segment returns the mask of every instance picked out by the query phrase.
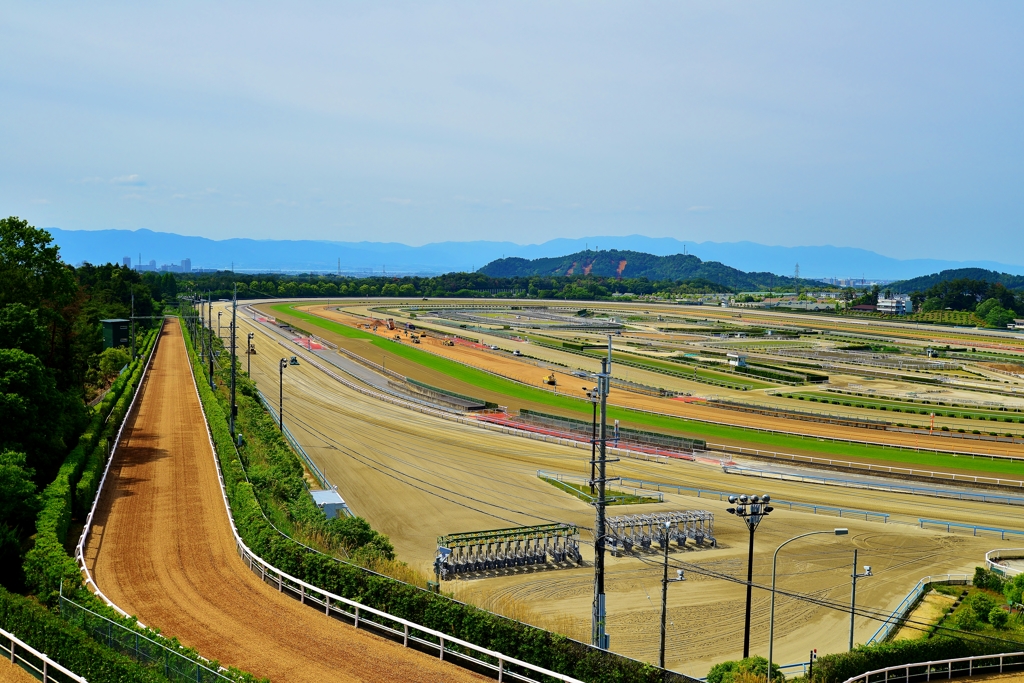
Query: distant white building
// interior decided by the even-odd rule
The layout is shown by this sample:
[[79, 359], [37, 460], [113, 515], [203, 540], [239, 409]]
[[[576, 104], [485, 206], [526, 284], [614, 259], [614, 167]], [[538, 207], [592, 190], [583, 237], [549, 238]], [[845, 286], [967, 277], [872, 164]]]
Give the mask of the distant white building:
[[728, 352], [727, 355], [728, 361], [728, 365], [736, 367], [746, 367], [746, 355], [744, 355], [732, 352]]
[[876, 312], [883, 313], [901, 315], [909, 314], [913, 312], [913, 305], [909, 295], [896, 295], [891, 298], [884, 298], [880, 297], [877, 302]]
[[129, 256], [125, 256], [122, 261], [125, 268], [131, 268], [131, 257]]

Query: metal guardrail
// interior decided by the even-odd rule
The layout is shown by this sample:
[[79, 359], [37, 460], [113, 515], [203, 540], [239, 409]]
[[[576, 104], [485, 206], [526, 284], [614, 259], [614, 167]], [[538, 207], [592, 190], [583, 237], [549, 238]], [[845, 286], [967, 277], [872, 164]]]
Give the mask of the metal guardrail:
[[912, 494], [951, 499], [1024, 506], [1024, 497], [993, 494], [980, 491], [940, 489], [890, 483], [889, 480], [880, 479], [876, 481], [843, 479], [838, 477], [830, 477], [792, 472], [775, 472], [740, 466], [723, 466], [726, 472], [756, 477], [844, 487]]
[[87, 683], [86, 679], [72, 672], [53, 660], [44, 653], [33, 648], [22, 641], [13, 634], [0, 628], [0, 654], [13, 665], [20, 667], [35, 678], [45, 683], [52, 681], [59, 683]]
[[888, 640], [902, 625], [924, 593], [925, 589], [930, 585], [935, 583], [954, 584], [970, 584], [971, 577], [966, 574], [948, 574], [923, 577], [886, 619], [884, 622], [868, 640], [867, 645]]
[[[305, 604], [322, 608], [326, 615], [350, 623], [357, 628], [361, 627], [393, 640], [401, 642], [404, 646], [436, 653], [442, 661], [447, 658], [461, 664], [495, 673], [498, 680], [533, 682], [548, 678], [569, 683], [584, 683], [577, 679], [519, 660], [370, 607], [326, 591], [278, 569], [251, 551], [239, 535], [227, 496], [224, 477], [208, 421], [203, 419], [217, 471], [223, 501], [230, 521], [237, 552], [252, 572], [260, 577], [262, 581]], [[194, 391], [202, 406], [193, 370]], [[335, 374], [320, 365], [321, 370], [331, 375]], [[520, 671], [539, 675], [536, 679]], [[339, 377], [347, 386], [352, 384]]]
[[955, 677], [1002, 673], [1024, 669], [1024, 652], [1007, 653], [941, 660], [901, 665], [870, 671], [848, 679], [843, 683], [888, 683], [892, 682], [909, 683], [927, 682], [933, 679], [950, 679]]
[[[780, 506], [786, 506], [791, 510], [795, 509], [808, 510], [814, 514], [825, 513], [833, 513], [840, 517], [848, 518], [861, 516], [867, 521], [880, 519], [883, 523], [887, 523], [890, 516], [885, 513], [798, 502], [788, 501], [772, 498], [773, 505]], [[733, 493], [648, 481], [626, 477], [619, 477], [620, 481], [637, 483], [639, 490], [648, 490], [653, 487], [658, 491], [665, 489], [672, 489], [682, 496], [695, 493], [698, 498], [703, 494], [714, 496], [721, 500], [725, 500]]]
[[[1024, 548], [1013, 548], [1011, 549], [997, 549], [987, 552], [985, 556], [986, 562], [986, 567], [990, 570], [1007, 577], [1012, 577], [1024, 573], [1024, 569], [1019, 569], [1011, 567], [998, 563], [997, 560], [1002, 559], [1015, 559], [1024, 558]], [[1013, 553], [1004, 557], [1004, 553]]]
[[[332, 485], [327, 476], [313, 461], [301, 446], [291, 433], [288, 427], [284, 427], [283, 432], [286, 439], [293, 448], [300, 456], [312, 473], [317, 479], [319, 484], [325, 489], [331, 489]], [[279, 417], [277, 412], [261, 391], [257, 389], [258, 395], [265, 409], [268, 411], [275, 422], [279, 422]]]
[[1001, 539], [1005, 540], [1007, 534], [1024, 537], [1024, 530], [1017, 530], [960, 523], [923, 518], [919, 518], [919, 527], [924, 529], [926, 524], [946, 527], [947, 533], [952, 533], [954, 529], [959, 529], [972, 530], [974, 536], [978, 536], [978, 531], [993, 533], [999, 533]]

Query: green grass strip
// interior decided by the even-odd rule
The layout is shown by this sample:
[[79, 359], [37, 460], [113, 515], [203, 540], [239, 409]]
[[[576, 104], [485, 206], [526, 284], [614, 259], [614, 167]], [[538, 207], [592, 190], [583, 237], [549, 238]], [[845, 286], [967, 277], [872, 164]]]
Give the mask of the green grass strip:
[[[673, 416], [652, 414], [609, 405], [609, 420], [619, 419], [631, 425], [685, 432], [713, 442], [717, 440], [755, 443], [763, 449], [786, 453], [797, 451], [811, 451], [838, 459], [859, 458], [891, 462], [923, 469], [951, 467], [987, 475], [1005, 475], [1024, 479], [1024, 464], [986, 456], [959, 456], [916, 451], [903, 448], [886, 448], [874, 445], [827, 440], [819, 437], [772, 433], [749, 428], [714, 424]], [[291, 315], [313, 325], [349, 338], [365, 339], [375, 346], [474, 386], [513, 397], [577, 413], [587, 420], [590, 416], [589, 402], [559, 395], [519, 384], [400, 343], [396, 343], [361, 330], [292, 309], [301, 304], [277, 304], [270, 309], [284, 315]]]
[[[597, 498], [589, 492], [589, 487], [582, 484], [573, 484], [546, 477], [539, 477], [544, 481], [567, 493], [585, 502], [592, 502]], [[606, 489], [605, 495], [608, 500], [608, 505], [628, 505], [660, 502], [654, 498], [630, 494], [610, 489]]]

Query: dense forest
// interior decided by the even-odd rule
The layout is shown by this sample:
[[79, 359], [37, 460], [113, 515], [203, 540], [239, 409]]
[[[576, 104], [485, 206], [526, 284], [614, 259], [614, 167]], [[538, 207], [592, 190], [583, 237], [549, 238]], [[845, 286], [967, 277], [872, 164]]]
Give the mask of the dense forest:
[[951, 269], [928, 275], [892, 283], [890, 286], [901, 292], [922, 292], [942, 283], [957, 280], [968, 280], [981, 281], [993, 284], [1001, 284], [1011, 290], [1024, 290], [1024, 277], [977, 268], [965, 268], [963, 269]]
[[564, 276], [583, 275], [614, 279], [618, 278], [631, 279], [644, 278], [655, 281], [680, 281], [701, 280], [716, 283], [727, 291], [765, 291], [782, 288], [793, 289], [801, 285], [820, 286], [820, 283], [795, 279], [764, 272], [749, 273], [712, 261], [705, 262], [695, 256], [682, 254], [659, 256], [634, 251], [604, 250], [600, 251], [584, 251], [564, 256], [530, 260], [514, 257], [496, 260], [481, 268], [479, 272], [493, 277], [518, 278], [537, 276]]
[[132, 270], [113, 265], [73, 268], [63, 262], [48, 233], [14, 217], [0, 220], [0, 416], [0, 550], [0, 584], [19, 589], [23, 553], [40, 504], [38, 491], [51, 481], [69, 449], [74, 446], [88, 419], [87, 401], [104, 390], [130, 358], [123, 349], [103, 350], [101, 319], [130, 316], [133, 294], [136, 315], [160, 314], [160, 304], [153, 296], [161, 279], [155, 273], [149, 282]]

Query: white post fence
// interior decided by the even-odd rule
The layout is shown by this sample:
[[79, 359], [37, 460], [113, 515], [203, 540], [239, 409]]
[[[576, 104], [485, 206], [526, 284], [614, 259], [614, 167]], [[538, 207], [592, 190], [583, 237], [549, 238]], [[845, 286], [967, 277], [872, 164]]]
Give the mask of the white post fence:
[[86, 679], [72, 672], [53, 660], [45, 654], [31, 647], [6, 630], [0, 628], [0, 654], [14, 666], [19, 666], [35, 678], [45, 683], [52, 681], [59, 683], [87, 683]]

